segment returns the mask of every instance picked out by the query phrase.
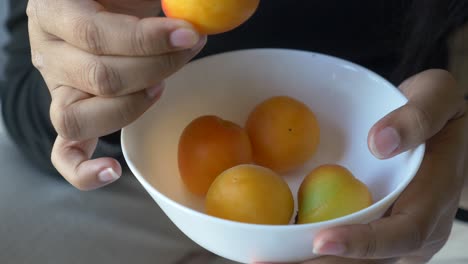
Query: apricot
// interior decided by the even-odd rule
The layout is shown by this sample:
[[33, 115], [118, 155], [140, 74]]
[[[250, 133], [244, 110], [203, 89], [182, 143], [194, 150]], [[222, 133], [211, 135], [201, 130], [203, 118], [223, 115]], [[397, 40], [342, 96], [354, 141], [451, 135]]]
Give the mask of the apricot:
[[303, 103], [293, 98], [286, 96], [275, 96], [264, 101], [257, 105], [249, 115], [246, 124], [246, 128], [252, 144], [254, 161], [259, 165], [267, 167], [272, 169], [278, 173], [284, 173], [297, 168], [305, 163], [312, 158], [316, 151], [319, 143], [320, 135], [320, 131], [318, 122], [313, 112]]
[[344, 216], [361, 210], [369, 206], [373, 203], [372, 198], [372, 194], [366, 185], [355, 177], [348, 169], [342, 166], [333, 164], [326, 164], [318, 167], [309, 173], [302, 182], [298, 192], [298, 205], [299, 209], [297, 217], [297, 224], [311, 223], [329, 220]]
[[178, 162], [179, 172], [182, 179], [188, 190], [197, 195], [204, 196], [215, 178], [225, 170], [234, 166], [246, 163], [252, 163], [252, 151], [250, 141], [246, 132], [243, 128], [233, 122], [221, 118], [213, 115], [205, 115], [195, 119], [186, 126], [180, 137], [178, 147]]
[[281, 176], [270, 169], [256, 165], [250, 164], [236, 166], [225, 171], [214, 181], [209, 190], [206, 197], [206, 213], [213, 216], [229, 220], [254, 224], [277, 225], [287, 225], [293, 216], [294, 204], [293, 196], [288, 185]]
[[212, 35], [226, 32], [232, 30], [244, 23], [254, 14], [257, 9], [259, 4], [259, 0], [162, 0], [161, 2], [164, 13], [168, 17], [180, 19], [190, 22], [202, 34]]

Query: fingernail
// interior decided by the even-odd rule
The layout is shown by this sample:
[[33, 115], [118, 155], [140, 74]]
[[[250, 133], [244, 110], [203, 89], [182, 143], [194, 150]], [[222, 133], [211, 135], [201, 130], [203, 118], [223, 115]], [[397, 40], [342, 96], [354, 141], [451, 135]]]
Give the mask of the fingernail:
[[392, 154], [399, 146], [401, 142], [400, 136], [396, 129], [388, 127], [383, 129], [376, 134], [371, 141], [370, 147], [372, 152], [379, 158], [385, 158]]
[[148, 98], [152, 99], [160, 95], [163, 91], [165, 87], [165, 83], [163, 82], [160, 83], [152, 87], [146, 89], [146, 93], [148, 97]]
[[111, 168], [107, 168], [103, 170], [98, 174], [98, 179], [103, 183], [107, 183], [112, 182], [120, 178], [120, 176]]
[[185, 28], [180, 28], [173, 31], [170, 35], [170, 39], [171, 45], [172, 45], [177, 48], [190, 48], [197, 44], [199, 40], [199, 36], [198, 35], [195, 31]]
[[316, 246], [315, 244], [313, 250], [313, 254], [320, 255], [327, 255], [340, 256], [345, 254], [346, 250], [346, 248], [344, 244], [337, 242], [327, 241], [321, 242], [323, 241], [319, 241]]

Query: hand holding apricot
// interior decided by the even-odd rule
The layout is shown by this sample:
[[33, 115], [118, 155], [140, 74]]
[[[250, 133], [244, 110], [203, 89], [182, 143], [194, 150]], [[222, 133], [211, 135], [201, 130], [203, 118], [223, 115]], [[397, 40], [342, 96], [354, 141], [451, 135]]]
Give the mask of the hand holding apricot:
[[120, 130], [137, 119], [153, 105], [160, 97], [164, 88], [163, 81], [176, 72], [200, 52], [207, 38], [198, 34], [191, 24], [184, 21], [174, 19], [157, 17], [161, 10], [159, 1], [136, 0], [128, 1], [102, 0], [29, 0], [27, 9], [32, 61], [44, 80], [51, 96], [50, 111], [50, 120], [57, 135], [51, 154], [51, 162], [57, 170], [67, 181], [80, 190], [93, 190], [109, 184], [117, 180], [122, 172], [121, 164], [113, 157], [106, 156], [95, 158], [94, 154], [100, 138]]

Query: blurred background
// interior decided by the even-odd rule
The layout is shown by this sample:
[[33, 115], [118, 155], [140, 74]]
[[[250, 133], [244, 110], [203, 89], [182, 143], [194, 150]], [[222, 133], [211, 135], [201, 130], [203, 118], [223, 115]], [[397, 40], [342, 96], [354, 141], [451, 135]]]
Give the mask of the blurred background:
[[453, 72], [460, 84], [460, 87], [465, 90], [463, 91], [468, 94], [468, 24], [466, 26], [455, 33], [452, 39], [451, 48], [451, 71]]

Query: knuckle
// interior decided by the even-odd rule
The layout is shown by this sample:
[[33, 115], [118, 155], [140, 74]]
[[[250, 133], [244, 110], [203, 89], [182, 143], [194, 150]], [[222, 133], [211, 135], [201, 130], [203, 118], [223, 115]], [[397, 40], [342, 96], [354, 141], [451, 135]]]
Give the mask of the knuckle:
[[458, 82], [456, 78], [452, 73], [445, 69], [430, 69], [425, 72], [425, 73], [430, 76], [434, 76], [433, 78], [443, 81], [444, 85], [444, 93], [447, 93], [448, 90], [451, 94], [459, 95], [461, 89], [459, 89], [458, 84]]
[[121, 105], [122, 106], [118, 108], [119, 114], [121, 120], [124, 124], [128, 124], [132, 122], [138, 114], [138, 110], [135, 104], [132, 104], [128, 102]]
[[50, 110], [51, 121], [58, 135], [65, 139], [70, 140], [78, 140], [82, 137], [81, 132], [80, 124], [78, 120], [77, 113], [74, 107], [68, 106], [69, 107], [64, 107], [52, 102]]
[[114, 70], [106, 65], [100, 60], [95, 60], [88, 64], [85, 76], [88, 76], [86, 81], [91, 90], [97, 94], [95, 95], [108, 96], [116, 95], [118, 90], [120, 79]]
[[38, 21], [39, 21], [39, 16], [38, 11], [39, 13], [44, 6], [44, 3], [40, 1], [34, 0], [29, 0], [26, 7], [26, 12], [25, 12], [29, 20]]
[[450, 102], [463, 110], [463, 106], [465, 103], [464, 95], [465, 96], [463, 89], [460, 88], [459, 83], [457, 79], [454, 74], [449, 71], [445, 69], [430, 69], [423, 72], [426, 74], [437, 80], [443, 81], [443, 87], [440, 91], [441, 98], [446, 98]]
[[134, 48], [136, 53], [142, 55], [147, 55], [151, 54], [151, 52], [147, 46], [147, 38], [142, 29], [141, 26], [137, 27], [137, 30], [134, 31], [132, 39], [132, 45]]
[[90, 189], [78, 176], [78, 171], [77, 167], [73, 170], [71, 174], [59, 170], [58, 168], [63, 167], [63, 164], [59, 164], [64, 162], [64, 160], [58, 155], [60, 155], [55, 145], [54, 147], [51, 154], [51, 162], [52, 164], [67, 182], [77, 189], [81, 191], [89, 191]]
[[178, 69], [181, 65], [181, 61], [180, 56], [179, 56], [175, 54], [168, 54], [170, 55], [165, 55], [162, 64], [163, 64], [161, 68], [164, 76], [165, 76], [171, 72], [172, 72]]
[[428, 134], [431, 130], [433, 121], [432, 120], [431, 115], [421, 108], [413, 104], [409, 104], [411, 116], [410, 117], [413, 121], [417, 128], [417, 131], [415, 131], [419, 136], [421, 138], [428, 138], [429, 136]]
[[377, 246], [377, 239], [376, 235], [377, 233], [375, 227], [373, 223], [371, 223], [367, 225], [367, 226], [369, 234], [369, 239], [363, 251], [361, 252], [360, 257], [364, 258], [368, 257], [372, 257], [376, 254]]
[[413, 220], [410, 224], [412, 226], [411, 230], [412, 230], [408, 236], [409, 242], [410, 240], [408, 251], [413, 252], [421, 250], [424, 246], [431, 233], [429, 228], [428, 227], [424, 228], [424, 226], [428, 226], [422, 221], [417, 221]]
[[59, 164], [60, 160], [58, 156], [59, 154], [57, 152], [57, 147], [55, 143], [52, 149], [51, 155], [50, 157], [52, 165], [58, 170], [60, 168]]
[[36, 6], [37, 4], [35, 0], [29, 0], [26, 9], [26, 13], [29, 19], [36, 19]]
[[43, 55], [39, 52], [33, 49], [32, 48], [31, 55], [31, 61], [33, 65], [36, 69], [40, 71], [43, 69], [44, 65], [44, 60]]
[[66, 177], [65, 176], [66, 181], [72, 185], [72, 186], [81, 191], [88, 191], [89, 189], [89, 187], [85, 185], [85, 184], [78, 176], [77, 170], [75, 169], [70, 176]]
[[[77, 189], [81, 191], [86, 191], [87, 189], [85, 185], [79, 180], [77, 178], [76, 170], [75, 170], [72, 175], [66, 175], [68, 174], [61, 173], [64, 179], [70, 184]], [[51, 161], [52, 163], [55, 168], [61, 168], [60, 163], [63, 162], [55, 151], [52, 151], [51, 157]]]
[[423, 248], [425, 239], [423, 235], [420, 231], [416, 229], [413, 234], [412, 237], [413, 241], [412, 239], [410, 250], [411, 251], [418, 251]]
[[456, 80], [452, 73], [447, 70], [443, 69], [430, 69], [425, 72], [426, 74], [438, 76], [440, 78], [446, 79], [446, 80], [451, 82], [456, 83]]
[[[89, 187], [85, 185], [82, 181], [78, 180], [74, 177], [67, 179], [67, 181], [73, 186], [80, 191], [88, 191], [89, 189]], [[74, 175], [76, 175], [75, 173]]]
[[84, 45], [88, 51], [94, 54], [103, 54], [104, 52], [102, 43], [103, 39], [100, 37], [101, 33], [99, 29], [96, 25], [92, 20], [87, 20], [83, 19], [76, 22], [75, 32], [74, 32], [78, 41]]
[[[448, 230], [445, 235], [444, 235], [439, 239], [434, 242], [435, 245], [438, 252], [441, 249], [449, 242], [450, 238], [450, 230]], [[450, 226], [451, 228], [451, 225]]]
[[133, 48], [133, 52], [139, 55], [147, 55], [145, 56], [161, 54], [171, 51], [171, 46], [170, 42], [167, 37], [161, 35], [161, 30], [159, 29], [155, 30], [153, 23], [148, 23], [144, 21], [140, 22], [129, 17], [129, 24], [136, 24], [135, 28], [130, 36], [130, 41]]
[[178, 68], [179, 64], [179, 61], [177, 56], [172, 56], [170, 55], [166, 57], [166, 67], [169, 69], [174, 69]]

